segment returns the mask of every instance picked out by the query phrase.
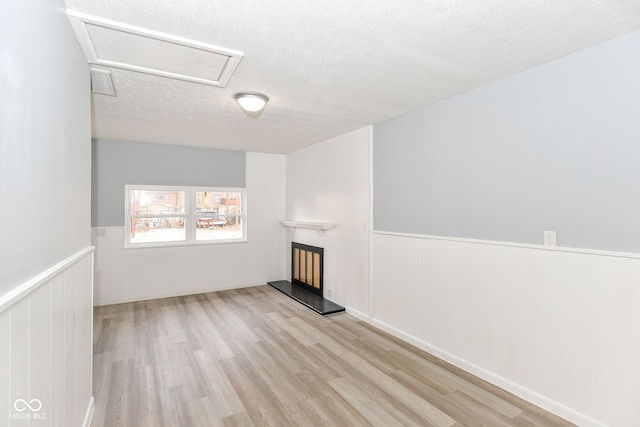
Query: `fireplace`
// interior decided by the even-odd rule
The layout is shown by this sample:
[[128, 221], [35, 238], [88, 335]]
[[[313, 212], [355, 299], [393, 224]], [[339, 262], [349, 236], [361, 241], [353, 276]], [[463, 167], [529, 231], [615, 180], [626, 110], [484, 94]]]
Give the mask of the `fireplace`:
[[291, 251], [291, 282], [302, 287], [321, 296], [323, 295], [323, 248], [303, 244], [296, 242], [292, 242]]
[[346, 311], [344, 307], [324, 298], [323, 293], [323, 261], [324, 249], [319, 247], [303, 244], [296, 242], [291, 242], [291, 281], [285, 280], [280, 280], [268, 282], [268, 285], [283, 293], [321, 315], [327, 315]]

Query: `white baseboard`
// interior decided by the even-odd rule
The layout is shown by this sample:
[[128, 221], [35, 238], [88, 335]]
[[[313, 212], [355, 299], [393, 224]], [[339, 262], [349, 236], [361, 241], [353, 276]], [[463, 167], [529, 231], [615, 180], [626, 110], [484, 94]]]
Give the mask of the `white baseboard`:
[[83, 424], [83, 427], [89, 427], [91, 426], [92, 418], [94, 413], [95, 407], [95, 400], [93, 396], [92, 396], [89, 402], [89, 406], [88, 406]]
[[246, 288], [257, 286], [266, 285], [266, 281], [258, 283], [241, 285], [234, 285], [205, 289], [184, 290], [167, 293], [161, 293], [150, 295], [138, 296], [124, 299], [103, 301], [94, 301], [94, 306], [101, 306], [126, 303], [151, 300], [158, 299], [194, 295], [204, 293]]
[[365, 317], [358, 317], [355, 313], [354, 316], [359, 318], [382, 330], [431, 354], [492, 384], [512, 393], [521, 398], [582, 427], [607, 427], [605, 424], [572, 409], [549, 398], [524, 387], [441, 349], [376, 319]]
[[371, 318], [369, 315], [359, 311], [347, 306], [348, 307], [345, 307], [347, 312], [360, 320], [364, 321], [368, 323], [371, 323]]

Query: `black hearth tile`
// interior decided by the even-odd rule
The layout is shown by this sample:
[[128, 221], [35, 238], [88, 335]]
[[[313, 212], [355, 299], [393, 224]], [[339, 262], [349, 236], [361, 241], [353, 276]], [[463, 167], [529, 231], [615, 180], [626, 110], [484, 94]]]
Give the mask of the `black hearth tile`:
[[274, 288], [304, 305], [316, 312], [322, 315], [332, 314], [345, 311], [345, 308], [314, 293], [288, 281], [282, 280], [280, 281], [268, 282], [268, 284]]

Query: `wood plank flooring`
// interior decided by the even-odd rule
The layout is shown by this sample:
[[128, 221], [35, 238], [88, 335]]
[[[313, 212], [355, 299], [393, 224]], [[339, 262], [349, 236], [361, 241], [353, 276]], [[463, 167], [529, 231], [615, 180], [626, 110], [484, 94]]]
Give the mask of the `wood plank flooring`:
[[116, 305], [96, 307], [94, 314], [94, 394], [96, 403], [92, 426], [172, 427], [207, 426], [561, 426], [573, 425], [438, 359], [347, 314], [322, 317], [267, 285], [257, 287]]

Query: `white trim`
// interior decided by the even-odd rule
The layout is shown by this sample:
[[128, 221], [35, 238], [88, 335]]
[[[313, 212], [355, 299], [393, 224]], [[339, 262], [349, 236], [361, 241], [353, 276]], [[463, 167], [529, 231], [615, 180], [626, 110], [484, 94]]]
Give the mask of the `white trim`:
[[0, 313], [9, 308], [17, 302], [49, 281], [53, 277], [59, 274], [73, 265], [85, 256], [94, 252], [95, 248], [93, 246], [89, 246], [37, 275], [21, 285], [0, 296]]
[[476, 376], [516, 395], [538, 406], [579, 425], [585, 427], [607, 427], [603, 423], [551, 399], [500, 376], [493, 373], [481, 367], [445, 351], [422, 340], [374, 318], [370, 319], [363, 317], [362, 320], [394, 336], [466, 371]]
[[368, 274], [369, 272], [368, 281], [368, 316], [370, 317], [374, 315], [373, 311], [374, 303], [374, 292], [372, 284], [374, 278], [372, 261], [373, 257], [373, 238], [372, 240], [374, 222], [373, 217], [373, 211], [374, 195], [373, 186], [374, 182], [373, 169], [373, 147], [374, 129], [372, 125], [369, 128], [369, 178], [369, 187], [368, 226], [368, 245], [369, 249], [368, 254]]
[[549, 246], [511, 242], [496, 241], [488, 240], [465, 238], [405, 233], [373, 230], [372, 234], [395, 236], [434, 240], [458, 242], [487, 245], [511, 247], [538, 250], [572, 253], [603, 256], [636, 259], [640, 259], [640, 253], [624, 252], [599, 250], [567, 247]]
[[193, 247], [211, 245], [220, 245], [235, 244], [250, 243], [249, 239], [244, 238], [242, 239], [218, 239], [212, 240], [190, 241], [167, 241], [143, 243], [139, 243], [124, 245], [121, 249], [128, 250], [145, 249], [179, 247]]
[[346, 309], [347, 313], [355, 317], [360, 320], [364, 321], [370, 324], [372, 320], [370, 316], [360, 311], [359, 311], [347, 306]]
[[89, 405], [87, 409], [83, 424], [83, 427], [91, 427], [92, 418], [95, 410], [95, 400], [93, 396], [92, 396], [89, 402]]
[[94, 301], [94, 306], [102, 306], [134, 302], [176, 297], [184, 297], [206, 293], [238, 289], [249, 288], [259, 286], [267, 285], [266, 281], [258, 283], [241, 285], [232, 285], [208, 289], [202, 289], [182, 290], [174, 292], [160, 293], [155, 294], [114, 300], [100, 301]]
[[[193, 211], [197, 210], [196, 204], [197, 202], [194, 193], [199, 190], [192, 189], [191, 191], [186, 191], [184, 203], [185, 203], [185, 234], [186, 242], [190, 243], [196, 241], [196, 231], [197, 227], [196, 220], [196, 213]], [[127, 243], [131, 244], [127, 238]], [[130, 221], [127, 223], [130, 224]]]
[[[72, 27], [80, 43], [82, 49], [88, 61], [92, 64], [138, 72], [219, 87], [225, 87], [243, 58], [244, 53], [236, 50], [228, 49], [194, 40], [159, 32], [106, 19], [71, 10], [66, 10]], [[113, 30], [201, 50], [227, 57], [226, 63], [222, 68], [217, 80], [213, 80], [138, 66], [99, 58], [94, 46], [86, 24], [90, 24]]]
[[[247, 207], [247, 187], [219, 187], [185, 186], [141, 185], [125, 184], [124, 227], [124, 249], [151, 248], [156, 248], [182, 246], [194, 246], [216, 244], [243, 243], [248, 242]], [[172, 191], [184, 193], [184, 214], [140, 215], [134, 217], [138, 218], [183, 217], [185, 225], [185, 240], [158, 241], [131, 243], [129, 239], [131, 232], [130, 198], [131, 190]], [[196, 240], [196, 207], [195, 192], [226, 192], [239, 193], [241, 197], [241, 211], [235, 215], [241, 217], [242, 237], [204, 240]]]

